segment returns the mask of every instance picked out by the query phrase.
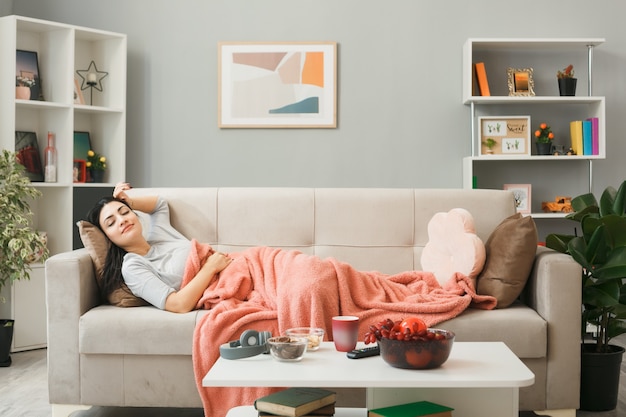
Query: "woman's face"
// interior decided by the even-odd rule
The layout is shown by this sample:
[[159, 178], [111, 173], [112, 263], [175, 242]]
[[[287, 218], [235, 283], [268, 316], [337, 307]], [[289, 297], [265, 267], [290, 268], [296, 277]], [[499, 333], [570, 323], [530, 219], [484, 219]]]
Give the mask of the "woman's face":
[[136, 244], [143, 238], [142, 233], [142, 227], [138, 217], [129, 207], [122, 203], [117, 201], [113, 201], [105, 205], [101, 210], [99, 220], [101, 228], [110, 240], [116, 245], [122, 248], [127, 248]]

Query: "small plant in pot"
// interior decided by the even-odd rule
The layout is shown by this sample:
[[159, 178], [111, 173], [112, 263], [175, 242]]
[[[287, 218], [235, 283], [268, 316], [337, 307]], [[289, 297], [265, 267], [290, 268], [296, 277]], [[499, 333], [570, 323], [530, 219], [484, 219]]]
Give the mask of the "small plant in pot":
[[533, 133], [536, 138], [536, 146], [538, 155], [552, 155], [552, 147], [553, 141], [555, 136], [550, 127], [547, 123], [541, 123], [538, 130]]
[[497, 144], [497, 142], [492, 138], [486, 138], [482, 143], [483, 145], [487, 147], [487, 154], [493, 154], [493, 149]]
[[575, 96], [577, 80], [574, 76], [574, 69], [572, 63], [562, 70], [557, 71], [557, 76], [560, 96]]
[[[31, 262], [38, 260], [42, 261], [47, 258], [48, 252], [45, 236], [31, 228], [32, 213], [29, 203], [32, 199], [39, 197], [42, 193], [32, 186], [29, 179], [24, 175], [24, 167], [18, 163], [15, 154], [5, 149], [0, 155], [0, 219], [0, 294], [16, 280], [30, 279]], [[8, 366], [12, 363], [9, 355], [13, 332], [13, 320], [0, 317], [0, 366]], [[0, 295], [0, 304], [7, 301]]]
[[[592, 193], [585, 194], [572, 199], [573, 212], [566, 217], [579, 223], [579, 233], [572, 235], [551, 234], [546, 237], [546, 247], [571, 255], [574, 260], [582, 266], [582, 321], [581, 336], [582, 340], [581, 353], [581, 409], [595, 411], [613, 410], [617, 404], [620, 368], [624, 349], [619, 346], [610, 344], [611, 339], [626, 332], [626, 217], [626, 180], [616, 189], [608, 186], [602, 194], [599, 203]], [[585, 343], [588, 324], [597, 329], [595, 343]], [[600, 371], [598, 375], [593, 375], [594, 371]], [[609, 364], [604, 365], [605, 359]]]

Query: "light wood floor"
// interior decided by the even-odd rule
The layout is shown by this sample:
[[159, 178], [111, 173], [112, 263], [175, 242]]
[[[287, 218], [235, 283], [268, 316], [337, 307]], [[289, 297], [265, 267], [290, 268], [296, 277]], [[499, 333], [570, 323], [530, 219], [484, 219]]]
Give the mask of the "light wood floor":
[[[51, 417], [51, 408], [48, 401], [47, 382], [47, 367], [46, 348], [30, 351], [11, 354], [13, 363], [10, 367], [0, 369], [0, 417]], [[90, 409], [74, 413], [72, 417], [203, 417], [203, 411], [199, 409], [122, 408], [111, 407], [94, 407]], [[577, 411], [577, 417], [621, 417], [626, 416], [626, 358], [621, 371], [619, 402], [616, 409], [608, 412], [593, 412]], [[626, 335], [613, 340], [617, 344], [626, 346]], [[535, 413], [520, 413], [520, 417], [533, 417]]]

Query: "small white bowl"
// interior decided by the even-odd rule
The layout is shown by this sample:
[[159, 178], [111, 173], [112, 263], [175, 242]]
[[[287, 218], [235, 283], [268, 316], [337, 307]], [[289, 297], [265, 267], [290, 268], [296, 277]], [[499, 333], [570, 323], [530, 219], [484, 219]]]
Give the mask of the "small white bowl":
[[320, 328], [310, 327], [300, 327], [296, 328], [287, 329], [285, 333], [287, 336], [298, 337], [303, 337], [308, 339], [307, 351], [315, 351], [319, 349], [320, 345], [323, 340], [325, 334], [324, 329]]
[[300, 361], [304, 355], [307, 349], [308, 339], [299, 337], [283, 336], [269, 338], [267, 341], [270, 351], [271, 356], [279, 361], [290, 362]]

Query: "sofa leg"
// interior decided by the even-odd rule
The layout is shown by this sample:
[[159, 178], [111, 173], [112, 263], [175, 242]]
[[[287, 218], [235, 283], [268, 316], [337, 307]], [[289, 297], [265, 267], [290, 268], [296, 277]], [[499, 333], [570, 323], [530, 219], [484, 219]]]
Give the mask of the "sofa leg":
[[72, 413], [77, 411], [86, 410], [91, 408], [91, 406], [80, 405], [58, 404], [51, 404], [52, 412], [52, 417], [70, 417]]
[[561, 417], [576, 417], [576, 410], [574, 409], [560, 409], [558, 410], [550, 410], [534, 411], [534, 413], [538, 416]]

